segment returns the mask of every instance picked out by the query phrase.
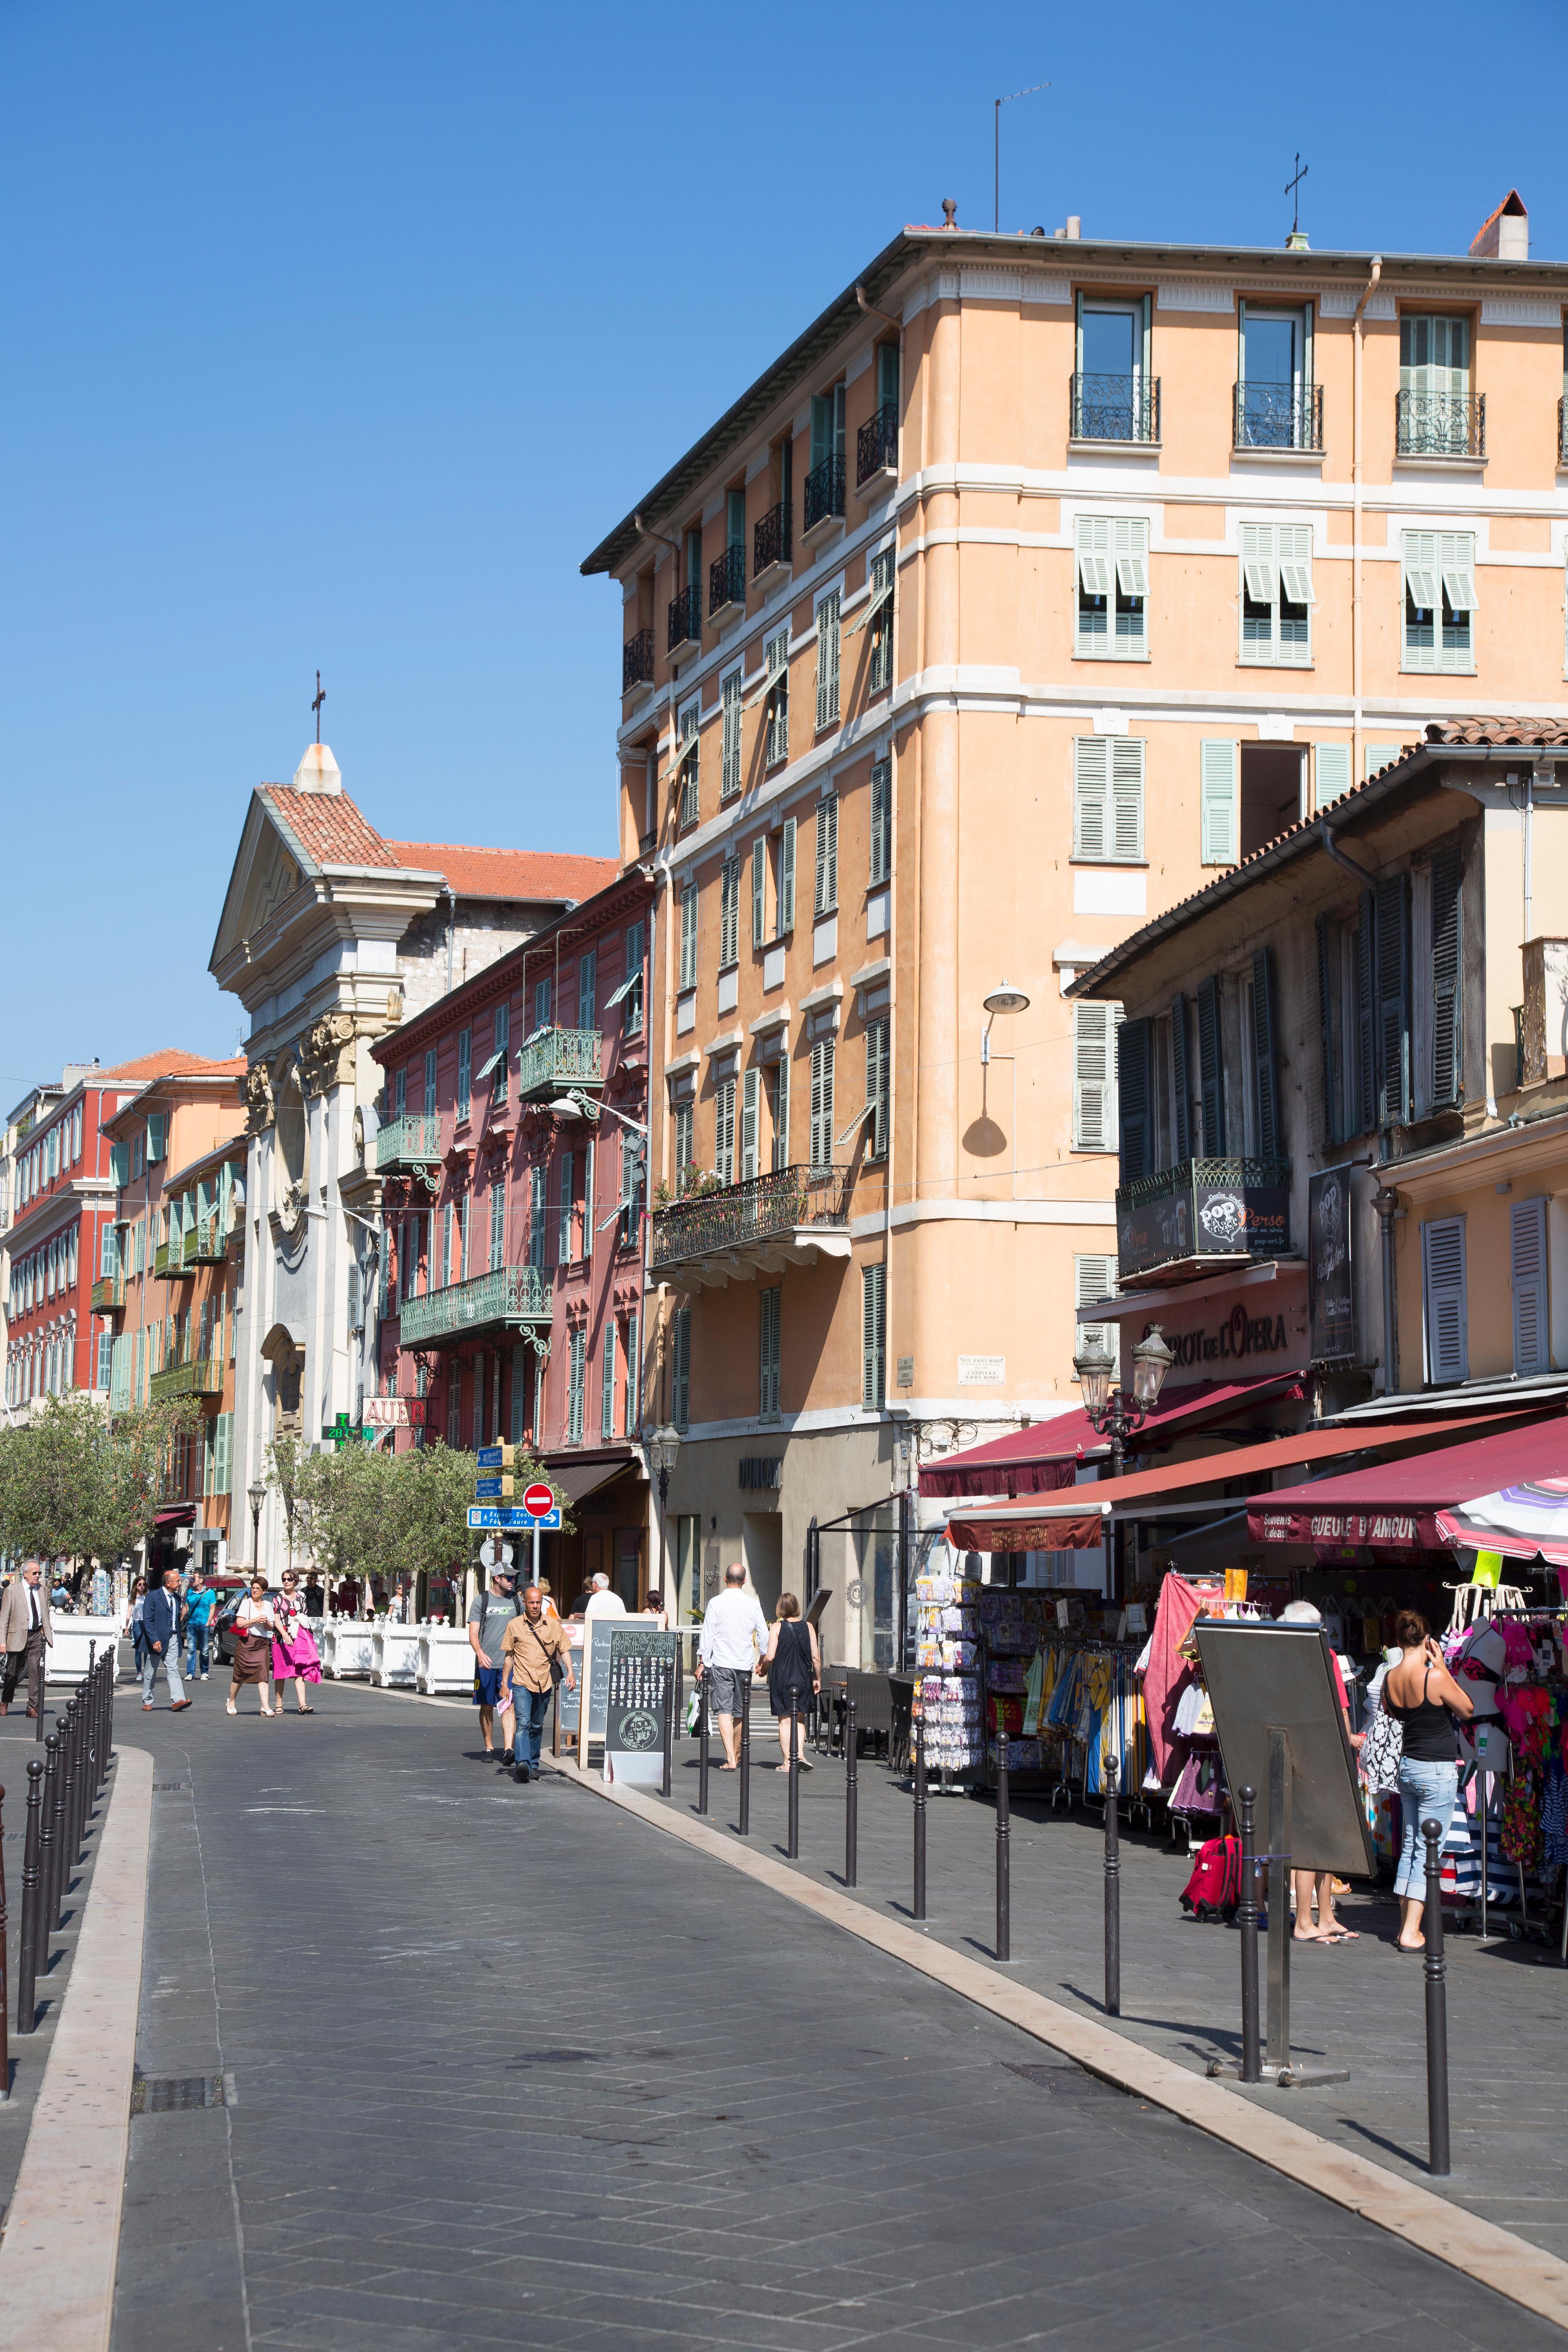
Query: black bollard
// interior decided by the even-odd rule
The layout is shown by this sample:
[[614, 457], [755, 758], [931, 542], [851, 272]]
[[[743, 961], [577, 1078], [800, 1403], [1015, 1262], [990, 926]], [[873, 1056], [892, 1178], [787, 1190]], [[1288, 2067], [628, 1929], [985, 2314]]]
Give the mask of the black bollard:
[[998, 1725], [998, 1772], [996, 1800], [996, 1910], [995, 1957], [998, 1962], [1010, 1962], [1010, 1822], [1009, 1782], [1005, 1735]]
[[58, 1803], [59, 1793], [59, 1733], [51, 1731], [45, 1743], [45, 1766], [41, 1814], [41, 1906], [38, 1952], [39, 1965], [47, 1965], [48, 1942], [58, 1925]]
[[1118, 1795], [1119, 1760], [1113, 1756], [1106, 1759], [1104, 1769], [1106, 1780], [1104, 1854], [1105, 2009], [1108, 2016], [1121, 2015], [1120, 1952], [1120, 1879]]
[[913, 1916], [918, 1921], [924, 1921], [927, 1915], [926, 1821], [927, 1799], [923, 1714], [916, 1714], [914, 1726], [915, 1746], [913, 1821]]
[[676, 1702], [676, 1674], [673, 1666], [664, 1678], [663, 1741], [663, 1759], [662, 1795], [668, 1800], [673, 1795], [673, 1756]]
[[10, 2093], [9, 2033], [9, 1988], [7, 1962], [8, 1924], [3, 1845], [4, 1839], [3, 1814], [4, 1787], [0, 1785], [0, 2104], [8, 2101]]
[[788, 1772], [787, 1858], [798, 1858], [799, 1843], [799, 1747], [801, 1727], [797, 1693], [792, 1691], [789, 1720], [791, 1747]]
[[707, 1677], [703, 1675], [698, 1682], [699, 1794], [698, 1811], [700, 1817], [708, 1816], [710, 1806], [710, 1733]]
[[80, 1721], [79, 1703], [74, 1696], [68, 1705], [66, 1715], [66, 1736], [63, 1756], [61, 1878], [62, 1903], [79, 1856], [79, 1837], [78, 1833], [78, 1802], [79, 1772]]
[[79, 1686], [78, 1700], [79, 1723], [76, 1813], [73, 1828], [74, 1849], [79, 1856], [85, 1844], [92, 1801], [91, 1778], [93, 1746], [92, 1740], [89, 1687], [85, 1682]]
[[1426, 2012], [1429, 2157], [1428, 2170], [1435, 2177], [1447, 2177], [1450, 2171], [1448, 2083], [1446, 2003], [1446, 1960], [1444, 1952], [1439, 1850], [1441, 1832], [1438, 1822], [1429, 1820], [1421, 1825], [1426, 1843], [1426, 1947], [1424, 1966]]
[[18, 2032], [33, 2032], [36, 2020], [36, 1983], [39, 1946], [42, 1791], [44, 1766], [36, 1758], [28, 1760], [25, 1849], [23, 1865], [16, 2021]]
[[858, 1884], [858, 1737], [856, 1727], [856, 1703], [854, 1697], [847, 1695], [845, 1727], [846, 1781], [846, 1886], [853, 1889]]
[[751, 1678], [749, 1675], [740, 1676], [742, 1713], [740, 1748], [739, 1833], [742, 1836], [750, 1835]]
[[1237, 1917], [1240, 1934], [1242, 1984], [1241, 1988], [1242, 2055], [1239, 2080], [1255, 2085], [1262, 2081], [1260, 2031], [1258, 1958], [1258, 1909], [1256, 1860], [1255, 1790], [1249, 1786], [1240, 1789], [1241, 1886]]

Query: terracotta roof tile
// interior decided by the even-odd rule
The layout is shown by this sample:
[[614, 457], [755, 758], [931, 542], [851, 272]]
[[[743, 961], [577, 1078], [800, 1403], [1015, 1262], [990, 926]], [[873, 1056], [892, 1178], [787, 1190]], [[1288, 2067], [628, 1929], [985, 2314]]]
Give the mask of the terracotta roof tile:
[[1476, 718], [1430, 722], [1425, 729], [1425, 740], [1431, 745], [1453, 747], [1542, 747], [1561, 748], [1568, 745], [1568, 720], [1546, 720], [1539, 719]]
[[616, 878], [619, 869], [616, 860], [571, 854], [549, 853], [456, 845], [388, 840], [384, 845], [403, 865], [442, 872], [452, 889], [464, 897], [539, 901], [584, 900]]
[[88, 1083], [95, 1085], [109, 1081], [135, 1081], [143, 1085], [159, 1078], [188, 1075], [218, 1076], [243, 1076], [247, 1066], [244, 1055], [217, 1061], [174, 1048], [164, 1049], [93, 1073]]
[[262, 785], [259, 793], [291, 838], [312, 864], [393, 868], [401, 863], [346, 793], [304, 793], [284, 785]]

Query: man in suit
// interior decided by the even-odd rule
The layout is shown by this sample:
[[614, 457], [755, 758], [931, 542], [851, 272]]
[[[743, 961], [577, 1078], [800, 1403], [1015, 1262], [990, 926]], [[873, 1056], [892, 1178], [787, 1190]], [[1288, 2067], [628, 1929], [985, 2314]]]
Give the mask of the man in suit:
[[171, 1711], [180, 1711], [193, 1704], [185, 1696], [179, 1669], [180, 1600], [178, 1570], [171, 1566], [164, 1570], [159, 1586], [148, 1593], [143, 1603], [142, 1626], [145, 1648], [143, 1669], [143, 1712], [153, 1706], [153, 1688], [159, 1663], [163, 1664], [171, 1696]]
[[50, 1601], [38, 1562], [28, 1562], [9, 1584], [0, 1601], [0, 1640], [5, 1651], [4, 1679], [0, 1685], [0, 1717], [7, 1712], [25, 1665], [27, 1676], [28, 1717], [37, 1717], [43, 1706], [46, 1651], [52, 1641]]

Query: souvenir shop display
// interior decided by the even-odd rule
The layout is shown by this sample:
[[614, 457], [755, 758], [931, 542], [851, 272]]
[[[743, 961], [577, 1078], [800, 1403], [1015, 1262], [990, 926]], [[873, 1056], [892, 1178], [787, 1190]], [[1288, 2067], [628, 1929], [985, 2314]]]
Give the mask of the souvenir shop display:
[[[1093, 1633], [1089, 1612], [1079, 1596], [988, 1587], [980, 1595], [987, 1773], [994, 1782], [1005, 1742], [1010, 1781], [1052, 1786], [1059, 1803], [1102, 1794], [1107, 1758], [1116, 1755], [1121, 1790], [1136, 1802], [1144, 1764], [1142, 1695], [1132, 1673], [1136, 1646]], [[1118, 1623], [1116, 1612], [1094, 1612], [1095, 1622]]]
[[944, 1570], [931, 1570], [917, 1575], [915, 1686], [924, 1725], [924, 1750], [928, 1772], [936, 1774], [939, 1790], [975, 1776], [984, 1760], [978, 1604], [983, 1596], [979, 1582]]
[[1459, 1610], [1442, 1645], [1451, 1673], [1471, 1700], [1475, 1714], [1458, 1728], [1461, 1792], [1443, 1853], [1444, 1895], [1466, 1919], [1489, 1934], [1494, 1907], [1510, 1937], [1548, 1935], [1550, 1914], [1563, 1906], [1563, 1949], [1568, 1958], [1568, 1675], [1563, 1660], [1567, 1626], [1559, 1609], [1501, 1606], [1479, 1615]]

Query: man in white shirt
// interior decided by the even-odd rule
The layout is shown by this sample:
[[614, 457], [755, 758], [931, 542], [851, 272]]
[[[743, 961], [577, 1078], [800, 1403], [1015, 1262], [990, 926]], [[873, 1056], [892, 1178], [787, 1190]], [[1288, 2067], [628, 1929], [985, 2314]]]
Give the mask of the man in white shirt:
[[620, 1596], [610, 1589], [610, 1579], [605, 1571], [598, 1571], [593, 1576], [591, 1596], [584, 1611], [584, 1620], [608, 1616], [626, 1618], [627, 1612]]
[[738, 1719], [749, 1703], [750, 1681], [759, 1653], [766, 1648], [769, 1630], [754, 1592], [745, 1590], [745, 1569], [740, 1562], [731, 1562], [725, 1572], [725, 1589], [708, 1603], [700, 1637], [698, 1675], [708, 1682], [709, 1706], [716, 1715], [727, 1761], [721, 1769], [738, 1769], [739, 1744]]

